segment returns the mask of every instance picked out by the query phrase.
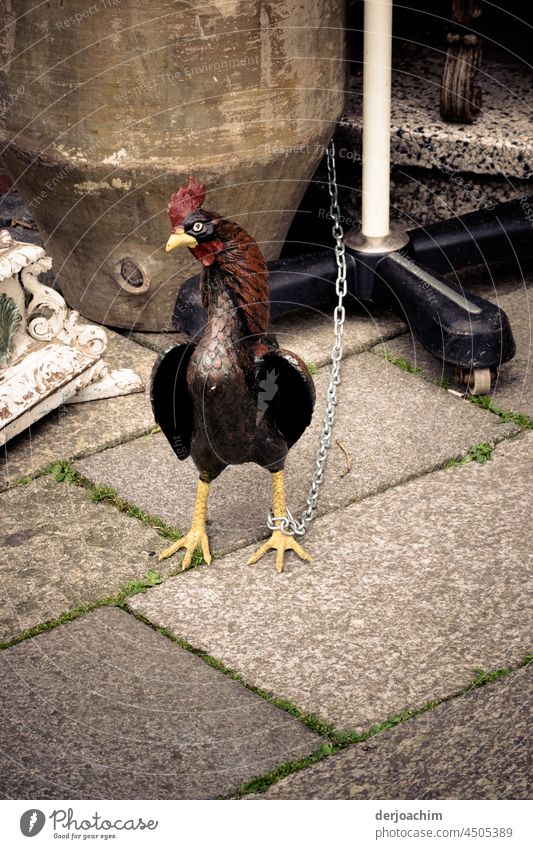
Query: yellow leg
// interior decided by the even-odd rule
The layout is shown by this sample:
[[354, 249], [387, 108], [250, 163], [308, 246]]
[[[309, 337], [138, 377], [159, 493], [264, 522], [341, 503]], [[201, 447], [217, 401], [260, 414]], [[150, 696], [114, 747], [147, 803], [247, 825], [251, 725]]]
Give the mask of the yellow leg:
[[207, 505], [209, 489], [209, 484], [199, 480], [197, 494], [195, 502], [191, 527], [188, 533], [183, 537], [172, 544], [159, 555], [159, 560], [167, 558], [171, 556], [182, 547], [186, 549], [182, 564], [182, 569], [187, 569], [190, 565], [192, 557], [196, 549], [200, 548], [202, 552], [204, 561], [209, 565], [211, 562], [211, 554], [209, 548], [209, 543], [206, 531]]
[[[261, 546], [248, 560], [248, 564], [252, 564], [258, 561], [269, 549], [276, 549], [276, 569], [278, 573], [282, 572], [284, 568], [284, 556], [286, 550], [291, 550], [304, 560], [310, 561], [311, 557], [295, 540], [293, 536], [285, 535], [281, 530], [277, 529], [272, 532], [270, 539]], [[281, 517], [286, 515], [286, 505], [284, 481], [284, 472], [280, 471], [272, 474], [272, 488], [274, 517]]]

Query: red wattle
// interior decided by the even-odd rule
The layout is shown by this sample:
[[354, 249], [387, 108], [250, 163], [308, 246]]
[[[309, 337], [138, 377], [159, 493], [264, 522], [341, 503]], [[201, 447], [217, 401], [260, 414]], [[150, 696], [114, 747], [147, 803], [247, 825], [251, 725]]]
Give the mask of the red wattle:
[[215, 239], [211, 241], [203, 243], [199, 243], [196, 247], [190, 249], [191, 253], [205, 266], [209, 266], [213, 264], [216, 257], [216, 253], [222, 249], [223, 245], [220, 240]]

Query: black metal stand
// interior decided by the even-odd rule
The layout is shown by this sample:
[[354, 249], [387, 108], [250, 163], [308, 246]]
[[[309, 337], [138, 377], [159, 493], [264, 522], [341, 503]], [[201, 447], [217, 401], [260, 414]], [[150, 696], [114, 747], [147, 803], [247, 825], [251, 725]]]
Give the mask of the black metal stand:
[[[522, 262], [533, 259], [533, 196], [501, 204], [490, 210], [481, 210], [400, 234], [394, 233], [380, 244], [364, 241], [355, 230], [346, 235], [348, 292], [358, 302], [391, 309], [406, 320], [412, 332], [434, 356], [469, 373], [478, 370], [495, 370], [515, 355], [515, 345], [509, 321], [503, 310], [442, 276], [447, 273], [482, 264], [489, 268], [501, 263], [520, 267]], [[336, 263], [333, 249], [269, 262], [272, 319], [303, 306], [329, 308], [335, 304]], [[197, 296], [198, 280], [196, 276], [188, 280], [180, 292], [173, 315], [176, 328], [192, 336], [205, 324], [206, 316]]]

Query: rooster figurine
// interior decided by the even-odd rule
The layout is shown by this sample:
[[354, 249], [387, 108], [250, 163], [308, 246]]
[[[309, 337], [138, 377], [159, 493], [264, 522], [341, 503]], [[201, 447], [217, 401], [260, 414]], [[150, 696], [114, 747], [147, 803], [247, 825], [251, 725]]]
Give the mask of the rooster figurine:
[[287, 515], [283, 471], [288, 450], [296, 443], [311, 420], [315, 397], [313, 381], [303, 361], [293, 353], [279, 348], [274, 336], [268, 333], [269, 317], [269, 291], [267, 265], [254, 239], [235, 223], [216, 213], [202, 209], [206, 190], [193, 176], [187, 186], [174, 193], [167, 208], [172, 228], [165, 251], [187, 247], [204, 268], [200, 280], [202, 302], [207, 311], [208, 320], [196, 343], [179, 345], [164, 353], [154, 368], [151, 391], [154, 416], [181, 461], [191, 455], [200, 475], [191, 528], [188, 533], [161, 553], [160, 559], [169, 557], [181, 548], [186, 548], [181, 568], [187, 569], [196, 549], [200, 548], [206, 563], [212, 562], [206, 525], [209, 485], [229, 465], [253, 462], [271, 472], [274, 521], [276, 527], [271, 536], [247, 562], [254, 563], [270, 549], [276, 549], [276, 570], [283, 572], [285, 551], [289, 549], [305, 560], [311, 559], [302, 547], [280, 529], [280, 520]]

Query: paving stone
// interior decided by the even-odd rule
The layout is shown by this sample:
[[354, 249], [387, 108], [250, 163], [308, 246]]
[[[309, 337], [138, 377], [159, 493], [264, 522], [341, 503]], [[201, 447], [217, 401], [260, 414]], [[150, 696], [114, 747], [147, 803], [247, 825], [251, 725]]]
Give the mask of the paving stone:
[[306, 755], [319, 747], [322, 739], [304, 725], [122, 611], [110, 608], [99, 610], [2, 652], [0, 659], [1, 691], [7, 693], [0, 730], [0, 751], [5, 755], [0, 777], [0, 792], [9, 798], [142, 799], [167, 798], [210, 798], [231, 793], [242, 783], [267, 772], [279, 763]]
[[[524, 108], [529, 96], [529, 81], [523, 70], [521, 62], [494, 54], [485, 56], [478, 80], [483, 92], [483, 110], [472, 124], [446, 122], [439, 117], [438, 103], [443, 61], [442, 48], [420, 50], [419, 45], [403, 43], [396, 51], [392, 78], [391, 159], [394, 164], [436, 169], [452, 177], [464, 172], [525, 180], [532, 177], [531, 159], [533, 150], [531, 138], [529, 111]], [[351, 91], [338, 135], [339, 160], [345, 158], [357, 163], [362, 131], [362, 65], [359, 64], [358, 72], [351, 78]]]
[[289, 799], [533, 799], [532, 737], [533, 670], [530, 666], [484, 687], [436, 708], [417, 718], [290, 776], [254, 798]]
[[[505, 410], [524, 413], [533, 418], [533, 371], [531, 363], [533, 296], [533, 285], [526, 286], [522, 285], [518, 288], [497, 296], [487, 291], [486, 296], [501, 307], [509, 317], [517, 348], [517, 352], [514, 358], [500, 368], [491, 395], [496, 405]], [[454, 380], [452, 368], [443, 364], [427, 352], [411, 334], [404, 334], [379, 345], [375, 350], [378, 354], [388, 350], [395, 356], [406, 358], [414, 365], [422, 369], [425, 374], [440, 379], [445, 378], [449, 380], [451, 385], [458, 389], [463, 388]]]
[[304, 544], [314, 558], [310, 565], [291, 556], [284, 573], [276, 575], [272, 555], [253, 566], [244, 565], [253, 548], [240, 550], [207, 567], [194, 569], [132, 600], [133, 608], [201, 650], [206, 650], [243, 675], [246, 680], [328, 720], [341, 729], [365, 728], [401, 711], [456, 692], [470, 683], [477, 668], [490, 670], [518, 662], [531, 647], [532, 577], [530, 542], [533, 528], [529, 500], [533, 454], [533, 434], [524, 434], [497, 447], [492, 461], [443, 469], [316, 520]]
[[153, 568], [166, 575], [173, 569], [170, 561], [156, 565], [155, 552], [161, 548], [162, 538], [154, 531], [110, 506], [91, 502], [86, 491], [68, 484], [59, 484], [48, 476], [0, 494], [1, 529], [0, 534], [2, 594], [0, 600], [0, 641], [8, 640], [27, 628], [51, 619], [86, 602], [97, 600], [111, 594], [131, 580], [140, 578]]
[[[16, 437], [0, 450], [0, 490], [12, 485], [18, 478], [32, 474], [46, 467], [51, 461], [87, 455], [134, 436], [147, 432], [154, 423], [148, 391], [122, 397], [62, 406], [37, 422], [33, 426]], [[106, 328], [108, 343], [105, 359], [110, 369], [133, 368], [147, 386], [155, 358], [155, 354], [125, 337]]]
[[[433, 469], [450, 457], [459, 455], [472, 445], [487, 440], [497, 440], [517, 430], [516, 426], [502, 424], [498, 418], [469, 404], [369, 353], [362, 353], [345, 361], [334, 435], [352, 457], [352, 470], [346, 475], [346, 458], [338, 443], [334, 439], [319, 508], [321, 512], [328, 511], [386, 488], [414, 475]], [[75, 462], [76, 468], [94, 482], [112, 485], [124, 498], [184, 530], [189, 528], [198, 475], [191, 459], [179, 463], [163, 436], [159, 433]], [[216, 552], [224, 552], [258, 539], [266, 533], [266, 517], [270, 508], [270, 483], [267, 471], [251, 464], [227, 468], [211, 487], [210, 508], [212, 547]], [[287, 490], [291, 509], [301, 510], [309, 487], [322, 421], [328, 375], [325, 368], [315, 376], [317, 388], [317, 406], [312, 426], [290, 453], [287, 465]]]
[[[278, 339], [280, 346], [296, 352], [305, 360], [313, 363], [318, 367], [323, 366], [330, 362], [331, 350], [333, 346], [333, 327], [332, 312], [315, 309], [306, 309], [286, 316], [273, 323], [272, 329]], [[371, 313], [362, 306], [356, 309], [352, 307], [348, 309], [344, 329], [343, 356], [359, 353], [371, 347], [374, 339], [387, 340], [401, 332], [405, 326], [401, 320], [392, 314], [377, 309]]]
[[[307, 308], [290, 314], [272, 323], [272, 331], [277, 336], [280, 346], [296, 352], [308, 362], [312, 362], [318, 367], [328, 363], [333, 342], [333, 325], [331, 312]], [[348, 308], [344, 332], [343, 356], [361, 352], [382, 341], [399, 334], [405, 327], [405, 323], [392, 314], [378, 309], [371, 314], [361, 306]], [[134, 341], [158, 352], [163, 352], [173, 345], [186, 341], [184, 335], [177, 333], [160, 333], [134, 332], [129, 335]]]

